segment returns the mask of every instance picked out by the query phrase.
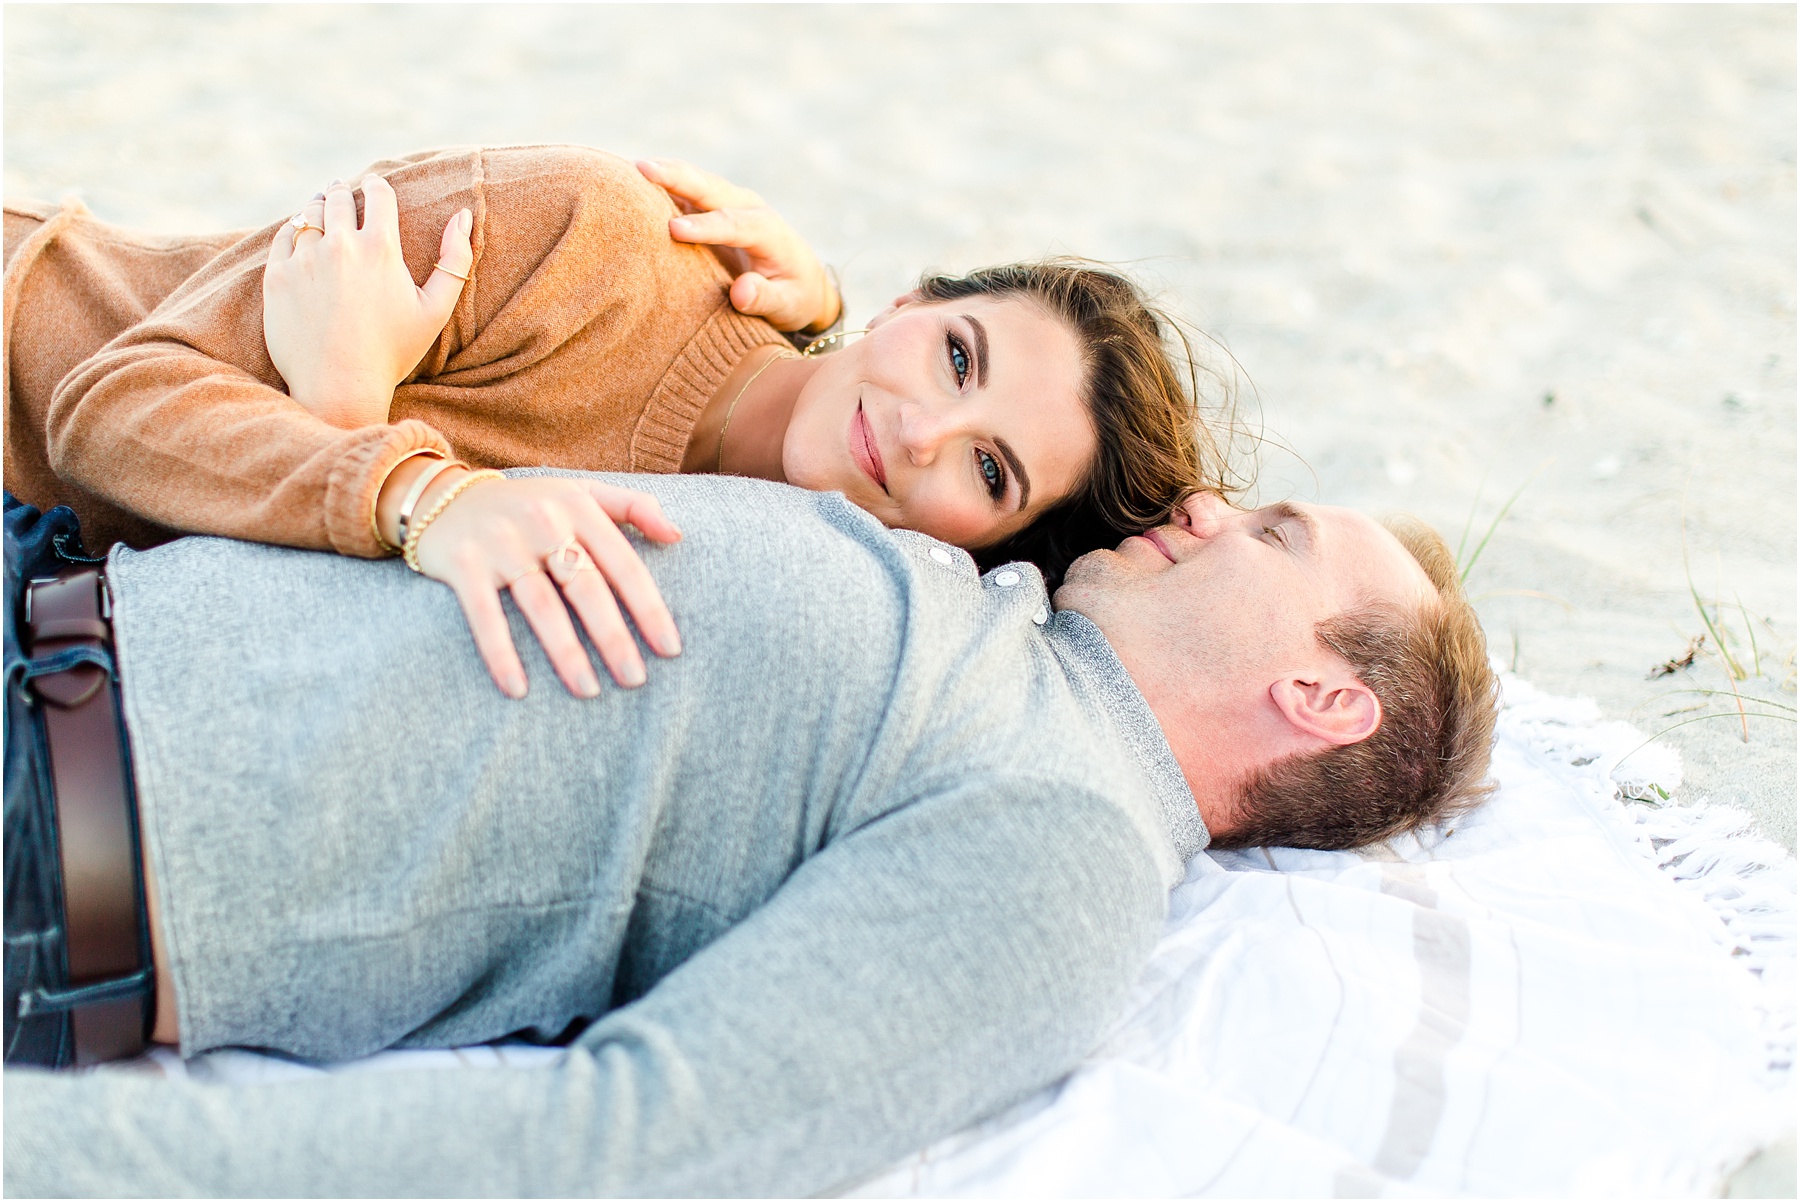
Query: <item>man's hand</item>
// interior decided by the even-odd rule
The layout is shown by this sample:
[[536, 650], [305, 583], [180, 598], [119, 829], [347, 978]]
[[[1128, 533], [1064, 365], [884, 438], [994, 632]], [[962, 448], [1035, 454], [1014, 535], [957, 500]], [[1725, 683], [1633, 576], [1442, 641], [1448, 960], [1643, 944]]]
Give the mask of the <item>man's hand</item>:
[[670, 235], [674, 240], [710, 246], [735, 277], [730, 293], [733, 306], [744, 314], [763, 317], [781, 331], [823, 332], [836, 322], [841, 310], [841, 300], [825, 268], [806, 242], [755, 193], [677, 159], [637, 161], [639, 172], [669, 193], [685, 214], [670, 221]]
[[286, 382], [293, 399], [329, 423], [348, 429], [387, 422], [394, 389], [418, 364], [449, 320], [472, 264], [470, 212], [463, 210], [451, 219], [442, 236], [439, 263], [422, 286], [416, 286], [401, 252], [396, 194], [386, 180], [373, 174], [363, 178], [364, 216], [359, 230], [351, 187], [337, 181], [304, 209], [297, 220], [281, 226], [272, 242], [264, 274], [264, 333], [271, 360]]

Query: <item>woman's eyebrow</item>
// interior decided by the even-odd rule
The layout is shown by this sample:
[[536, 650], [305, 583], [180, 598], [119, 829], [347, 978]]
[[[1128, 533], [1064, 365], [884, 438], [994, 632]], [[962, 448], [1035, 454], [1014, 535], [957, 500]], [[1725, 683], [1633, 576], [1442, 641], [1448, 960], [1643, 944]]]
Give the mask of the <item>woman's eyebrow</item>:
[[967, 314], [962, 314], [963, 319], [968, 322], [973, 332], [975, 344], [976, 375], [978, 387], [985, 387], [987, 382], [989, 351], [989, 338], [984, 326], [977, 318]]
[[1004, 439], [995, 438], [995, 446], [1006, 461], [1019, 484], [1020, 492], [1019, 510], [1024, 510], [1028, 506], [1031, 487], [1029, 478], [1020, 459]]

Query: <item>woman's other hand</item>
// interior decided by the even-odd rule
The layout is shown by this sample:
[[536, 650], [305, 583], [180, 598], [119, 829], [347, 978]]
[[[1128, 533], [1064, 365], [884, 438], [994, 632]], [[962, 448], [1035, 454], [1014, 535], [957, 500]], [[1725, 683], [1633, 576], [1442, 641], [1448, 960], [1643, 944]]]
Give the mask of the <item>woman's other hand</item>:
[[648, 180], [668, 192], [685, 214], [670, 221], [670, 235], [677, 241], [708, 245], [735, 276], [730, 293], [733, 306], [744, 314], [763, 317], [781, 331], [825, 331], [838, 320], [842, 302], [826, 270], [808, 244], [755, 193], [678, 159], [641, 160], [635, 165]]
[[280, 227], [270, 247], [263, 280], [265, 341], [272, 361], [283, 377], [294, 400], [334, 426], [353, 428], [387, 422], [394, 388], [418, 365], [450, 318], [472, 264], [470, 213], [466, 209], [453, 216], [442, 236], [439, 263], [422, 286], [416, 286], [401, 252], [396, 195], [386, 179], [372, 174], [363, 179], [364, 209], [362, 229], [358, 229], [352, 189], [338, 180], [306, 206], [298, 218]]
[[[574, 609], [615, 682], [625, 688], [644, 684], [647, 668], [621, 613], [620, 602], [651, 647], [665, 658], [681, 653], [676, 625], [643, 561], [617, 525], [628, 522], [656, 543], [676, 543], [682, 536], [651, 495], [598, 482], [558, 477], [490, 479], [467, 487], [422, 531], [415, 558], [424, 574], [447, 584], [456, 594], [480, 654], [496, 684], [510, 697], [524, 697], [529, 686], [498, 594], [508, 587], [565, 687], [577, 697], [594, 697], [601, 689], [591, 661], [576, 634], [564, 601]], [[413, 481], [432, 461], [417, 458], [402, 463], [383, 486], [376, 517], [385, 539], [398, 541], [398, 510]], [[468, 473], [461, 467], [441, 471], [413, 511], [422, 517]]]

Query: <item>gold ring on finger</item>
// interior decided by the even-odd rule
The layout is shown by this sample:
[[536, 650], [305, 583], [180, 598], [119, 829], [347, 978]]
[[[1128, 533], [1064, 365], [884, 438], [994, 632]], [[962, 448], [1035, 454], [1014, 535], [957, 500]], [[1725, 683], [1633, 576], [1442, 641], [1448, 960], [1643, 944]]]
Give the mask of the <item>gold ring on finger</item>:
[[323, 235], [325, 231], [323, 226], [311, 224], [302, 213], [291, 220], [294, 227], [296, 239], [301, 233], [309, 231], [319, 232]]
[[509, 577], [503, 578], [501, 587], [509, 589], [519, 581], [532, 574], [541, 570], [538, 565], [531, 565]]
[[595, 566], [585, 550], [572, 535], [547, 555], [546, 564], [552, 576], [564, 585], [584, 570], [594, 570]]

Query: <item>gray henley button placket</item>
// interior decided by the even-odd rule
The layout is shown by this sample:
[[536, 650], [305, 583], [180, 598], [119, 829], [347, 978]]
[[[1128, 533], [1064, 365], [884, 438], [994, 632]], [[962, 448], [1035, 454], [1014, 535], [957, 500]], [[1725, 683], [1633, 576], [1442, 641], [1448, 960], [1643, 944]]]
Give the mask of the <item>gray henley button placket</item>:
[[948, 566], [953, 563], [953, 555], [946, 549], [939, 546], [934, 546], [929, 549], [929, 554], [932, 559], [941, 565]]

